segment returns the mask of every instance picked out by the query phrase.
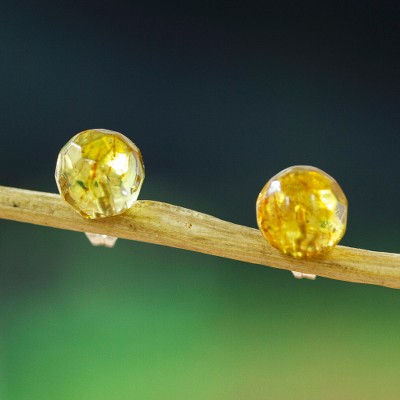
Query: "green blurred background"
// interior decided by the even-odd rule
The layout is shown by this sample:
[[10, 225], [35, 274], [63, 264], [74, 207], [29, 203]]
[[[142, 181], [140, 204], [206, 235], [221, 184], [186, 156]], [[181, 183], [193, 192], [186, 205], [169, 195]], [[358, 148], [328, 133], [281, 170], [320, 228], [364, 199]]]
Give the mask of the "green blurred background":
[[[310, 164], [325, 170], [339, 181], [350, 202], [349, 227], [342, 244], [382, 251], [400, 252], [399, 206], [399, 30], [400, 10], [398, 1], [296, 2], [129, 2], [0, 2], [0, 116], [1, 130], [0, 185], [55, 192], [53, 173], [58, 150], [74, 133], [91, 128], [106, 128], [120, 131], [136, 142], [143, 152], [147, 175], [140, 198], [164, 201], [208, 213], [233, 222], [255, 227], [255, 197], [268, 179], [283, 168], [296, 164]], [[152, 245], [119, 240], [114, 249], [93, 248], [82, 234], [0, 220], [0, 400], [127, 399], [398, 399], [400, 395], [400, 299], [397, 290], [319, 279], [314, 282], [295, 280], [289, 272]]]

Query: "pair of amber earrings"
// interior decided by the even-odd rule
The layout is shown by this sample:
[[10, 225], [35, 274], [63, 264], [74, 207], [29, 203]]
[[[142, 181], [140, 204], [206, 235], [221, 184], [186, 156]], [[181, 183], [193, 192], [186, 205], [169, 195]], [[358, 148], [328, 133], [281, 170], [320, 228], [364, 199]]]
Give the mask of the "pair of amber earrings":
[[[263, 235], [270, 244], [285, 254], [298, 258], [310, 258], [321, 257], [331, 250], [342, 238], [346, 230], [347, 210], [347, 200], [341, 188], [333, 178], [318, 168], [307, 166], [293, 166], [282, 171], [269, 180], [260, 193], [256, 202], [257, 222]], [[120, 133], [104, 129], [94, 129], [81, 132], [74, 136], [61, 150], [58, 157], [55, 175], [58, 188], [63, 198], [84, 218], [95, 219], [118, 215], [129, 209], [137, 199], [145, 176], [144, 164], [139, 148], [131, 141]], [[86, 233], [92, 244], [112, 247], [116, 239], [103, 235]], [[307, 277], [313, 279], [313, 275], [294, 273], [296, 277]]]

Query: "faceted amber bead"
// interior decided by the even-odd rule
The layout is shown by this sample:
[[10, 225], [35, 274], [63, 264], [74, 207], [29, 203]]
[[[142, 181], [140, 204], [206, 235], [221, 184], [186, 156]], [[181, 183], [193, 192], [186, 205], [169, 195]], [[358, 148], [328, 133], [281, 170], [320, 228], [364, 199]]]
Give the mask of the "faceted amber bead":
[[140, 151], [137, 146], [126, 137], [120, 133], [104, 129], [93, 129], [81, 132], [74, 136], [61, 150], [58, 157], [55, 174], [57, 185], [61, 195], [83, 217], [93, 219], [117, 215], [129, 209], [137, 199], [145, 176], [143, 160]]
[[299, 258], [310, 258], [322, 255], [334, 247], [344, 235], [346, 229], [347, 211], [347, 200], [341, 188], [333, 178], [324, 172], [316, 168], [308, 166], [295, 166], [286, 169], [276, 175], [265, 185], [257, 199], [257, 222], [262, 233], [272, 246], [276, 247], [284, 253]]

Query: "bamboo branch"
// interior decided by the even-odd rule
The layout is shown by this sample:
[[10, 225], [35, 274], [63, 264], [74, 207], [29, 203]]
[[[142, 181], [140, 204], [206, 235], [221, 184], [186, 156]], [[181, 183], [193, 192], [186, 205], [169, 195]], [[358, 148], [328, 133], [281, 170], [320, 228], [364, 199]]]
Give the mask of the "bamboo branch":
[[342, 246], [338, 246], [324, 258], [313, 260], [299, 260], [282, 254], [267, 243], [258, 230], [224, 221], [214, 217], [170, 204], [147, 200], [137, 201], [130, 210], [120, 216], [97, 220], [87, 220], [78, 215], [63, 201], [59, 195], [0, 186], [0, 218], [76, 231], [98, 233], [121, 238], [146, 242], [184, 249], [266, 266], [312, 274], [332, 279], [400, 288], [400, 254], [376, 252]]

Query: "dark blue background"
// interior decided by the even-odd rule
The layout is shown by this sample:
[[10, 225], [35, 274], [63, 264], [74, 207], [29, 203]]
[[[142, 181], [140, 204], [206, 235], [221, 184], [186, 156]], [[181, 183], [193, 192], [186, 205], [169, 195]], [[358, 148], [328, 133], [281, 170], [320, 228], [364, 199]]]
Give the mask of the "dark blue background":
[[[15, 2], [2, 6], [0, 32], [1, 36], [0, 95], [2, 136], [1, 179], [3, 184], [55, 190], [50, 174], [59, 148], [75, 133], [88, 128], [103, 127], [123, 132], [140, 146], [144, 154], [148, 176], [142, 195], [158, 198], [154, 178], [178, 182], [186, 191], [197, 190], [209, 200], [209, 206], [203, 211], [218, 212], [223, 217], [249, 225], [254, 224], [253, 202], [258, 191], [268, 178], [283, 168], [295, 164], [310, 164], [320, 167], [337, 178], [348, 194], [351, 206], [351, 223], [364, 229], [394, 220], [392, 203], [400, 194], [397, 181], [399, 139], [398, 135], [399, 49], [399, 6], [394, 2], [328, 2], [280, 4], [276, 2], [225, 3], [221, 2], [145, 2], [117, 3], [93, 1], [45, 3]], [[183, 193], [180, 202], [195, 208], [202, 204], [188, 204]], [[38, 174], [48, 175], [37, 182]]]

